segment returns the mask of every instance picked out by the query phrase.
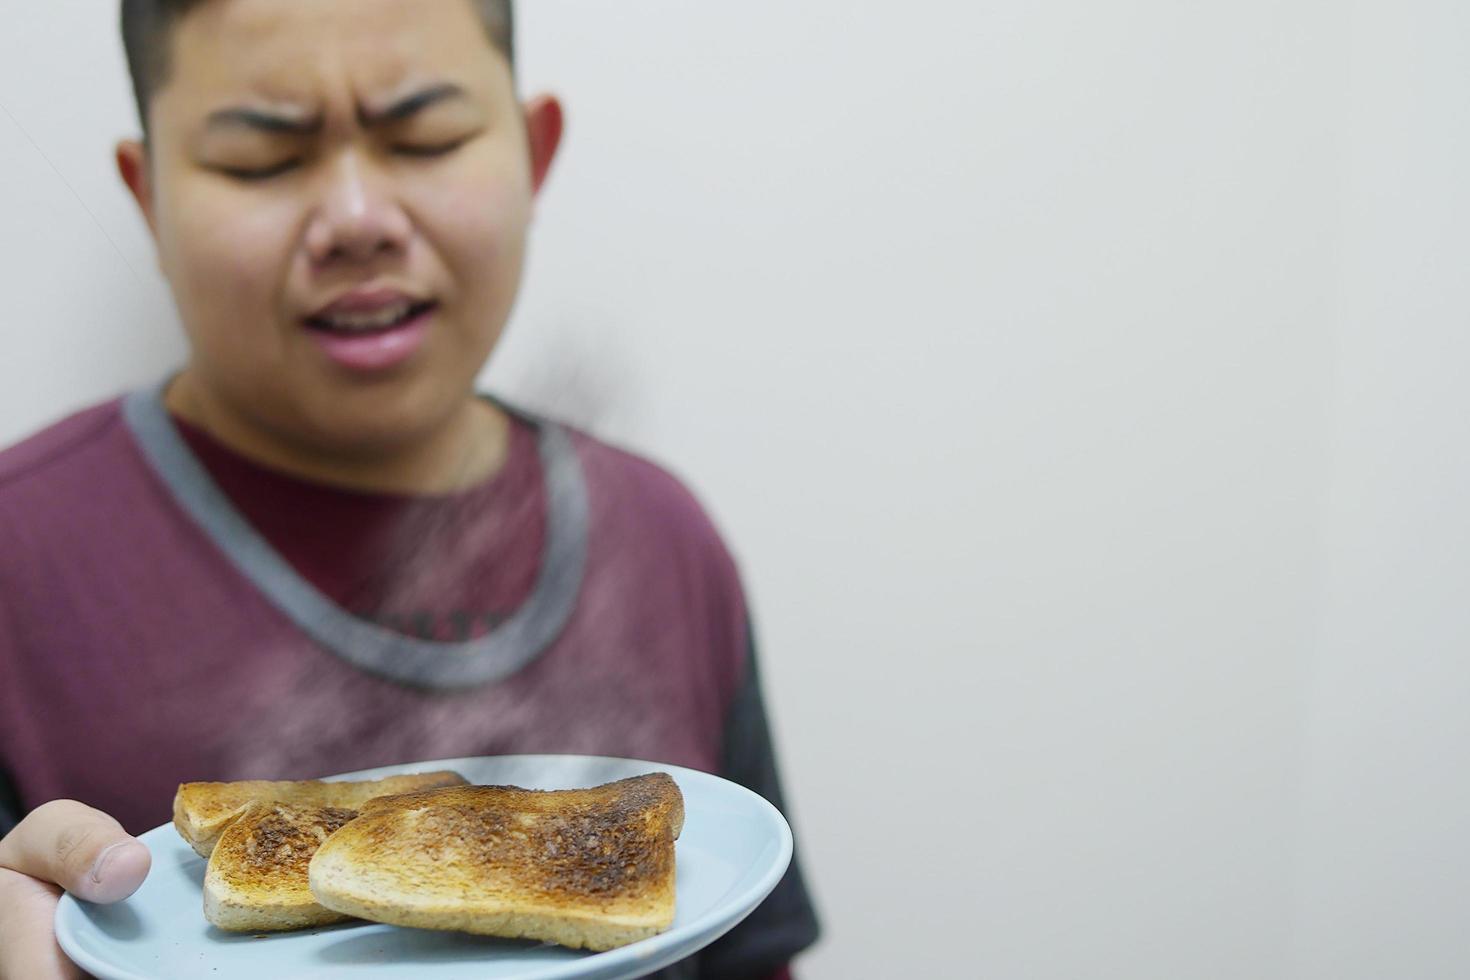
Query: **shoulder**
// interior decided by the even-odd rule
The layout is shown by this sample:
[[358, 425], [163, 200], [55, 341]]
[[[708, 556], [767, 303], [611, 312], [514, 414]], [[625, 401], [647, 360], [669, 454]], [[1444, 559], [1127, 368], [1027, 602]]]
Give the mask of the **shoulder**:
[[747, 601], [738, 565], [716, 525], [694, 491], [673, 471], [641, 454], [615, 446], [577, 430], [569, 430], [586, 480], [589, 509], [589, 575], [602, 576], [638, 594], [630, 597], [629, 608], [660, 608], [659, 629], [666, 632], [681, 623], [687, 628], [685, 649], [706, 649], [709, 655], [699, 660], [708, 667], [714, 698], [710, 703], [729, 708], [744, 672], [748, 640]]
[[45, 555], [54, 557], [105, 528], [120, 526], [116, 520], [123, 502], [130, 499], [129, 457], [137, 457], [120, 409], [120, 400], [113, 400], [74, 413], [0, 452], [0, 570], [27, 566], [27, 556]]
[[90, 515], [108, 509], [97, 504], [117, 491], [118, 453], [127, 440], [117, 400], [81, 410], [0, 451], [0, 599], [43, 588], [44, 570], [63, 570], [70, 566], [63, 556], [74, 553], [77, 541], [96, 538], [97, 524]]
[[687, 545], [706, 549], [728, 559], [728, 550], [714, 522], [693, 490], [667, 467], [643, 455], [610, 444], [579, 430], [568, 428], [589, 486], [589, 492], [604, 517], [627, 522], [640, 528], [656, 526], [660, 536], [675, 539]]
[[673, 471], [643, 455], [608, 443], [579, 430], [568, 428], [587, 483], [593, 551], [600, 555], [640, 561], [652, 580], [668, 582], [673, 589], [710, 604], [705, 612], [730, 621], [733, 630], [743, 636], [746, 601], [738, 565], [717, 526], [694, 491]]
[[88, 461], [115, 448], [115, 440], [123, 434], [119, 399], [112, 399], [76, 412], [9, 447], [0, 451], [0, 498], [40, 490], [54, 481], [65, 481], [80, 465], [84, 470]]

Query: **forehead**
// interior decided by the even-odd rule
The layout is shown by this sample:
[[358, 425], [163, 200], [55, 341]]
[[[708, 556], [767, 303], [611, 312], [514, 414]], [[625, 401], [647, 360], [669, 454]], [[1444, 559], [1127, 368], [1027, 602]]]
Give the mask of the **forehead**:
[[404, 86], [427, 79], [451, 77], [469, 89], [494, 89], [508, 84], [509, 68], [491, 41], [470, 0], [207, 0], [182, 17], [171, 32], [171, 72], [164, 92], [175, 102], [197, 104], [221, 98], [249, 96], [274, 101], [320, 104], [339, 98], [381, 98]]

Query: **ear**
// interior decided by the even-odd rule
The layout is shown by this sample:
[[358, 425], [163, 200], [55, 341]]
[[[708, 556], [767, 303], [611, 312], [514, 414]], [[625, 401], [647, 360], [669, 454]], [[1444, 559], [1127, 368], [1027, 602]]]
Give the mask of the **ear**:
[[564, 116], [561, 104], [555, 96], [547, 94], [535, 97], [525, 104], [524, 111], [529, 140], [532, 186], [533, 195], [539, 193], [548, 175], [562, 139], [564, 128]]
[[147, 149], [142, 142], [131, 140], [118, 142], [115, 152], [116, 164], [120, 175], [136, 202], [153, 236], [157, 241], [157, 228], [155, 218], [155, 205]]

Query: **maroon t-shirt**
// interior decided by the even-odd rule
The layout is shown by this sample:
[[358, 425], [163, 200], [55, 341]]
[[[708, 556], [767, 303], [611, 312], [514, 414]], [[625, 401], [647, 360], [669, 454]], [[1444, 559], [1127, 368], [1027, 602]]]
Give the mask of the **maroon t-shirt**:
[[[536, 451], [536, 432], [526, 421], [512, 416], [505, 460], [495, 476], [463, 492], [424, 496], [352, 491], [311, 482], [265, 468], [229, 449], [204, 431], [175, 416], [172, 420], [199, 461], [242, 515], [300, 573], [338, 605], [361, 618], [399, 632], [431, 640], [462, 640], [485, 635], [531, 597], [545, 538], [544, 488]], [[442, 563], [465, 570], [451, 580], [428, 576], [442, 591], [422, 594], [402, 578], [401, 569], [416, 569], [419, 554], [443, 556]]]
[[[416, 760], [487, 754], [566, 752], [641, 758], [717, 771], [724, 720], [746, 668], [745, 611], [733, 563], [693, 498], [661, 469], [576, 433], [568, 434], [586, 489], [585, 565], [573, 607], [554, 639], [521, 668], [491, 683], [435, 689], [407, 684], [363, 669], [303, 631], [235, 560], [236, 545], [203, 530], [123, 417], [118, 401], [79, 414], [0, 456], [0, 745], [4, 766], [25, 802], [73, 795], [118, 817], [134, 833], [166, 821], [179, 781], [305, 777]], [[496, 494], [512, 480], [533, 481], [534, 457], [514, 450], [507, 470], [482, 489], [487, 510], [457, 533], [510, 542], [477, 609], [502, 615], [543, 558], [524, 519], [526, 509], [546, 513], [544, 495]], [[361, 515], [343, 509], [339, 519], [388, 515], [380, 534], [365, 536], [363, 564], [399, 587], [383, 589], [407, 611], [476, 574], [474, 551], [416, 549], [382, 500], [364, 499]], [[273, 479], [236, 473], [226, 481], [253, 480], [268, 496], [251, 504], [254, 519], [276, 524], [266, 536], [311, 535], [323, 527], [270, 502]], [[346, 499], [343, 491], [324, 490], [320, 514]]]
[[[687, 490], [659, 467], [574, 431], [523, 417], [515, 423], [504, 468], [464, 493], [425, 498], [362, 493], [323, 487], [263, 469], [168, 416], [157, 390], [84, 410], [0, 454], [0, 825], [48, 799], [75, 798], [112, 814], [133, 834], [168, 821], [177, 784], [197, 780], [293, 779], [416, 761], [483, 755], [563, 753], [639, 758], [721, 773], [781, 802], [738, 575], [714, 528]], [[741, 926], [700, 956], [699, 977], [769, 975], [816, 938], [816, 922], [795, 864], [774, 894]]]

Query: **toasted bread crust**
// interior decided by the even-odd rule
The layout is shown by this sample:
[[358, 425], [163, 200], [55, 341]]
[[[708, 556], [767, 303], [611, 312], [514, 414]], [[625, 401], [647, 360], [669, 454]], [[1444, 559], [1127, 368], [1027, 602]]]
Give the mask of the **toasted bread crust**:
[[575, 948], [609, 949], [665, 930], [674, 915], [675, 841], [683, 825], [683, 797], [668, 774], [656, 773], [582, 790], [540, 791], [500, 786], [470, 786], [378, 798], [363, 805], [359, 818], [341, 829], [317, 851], [309, 870], [311, 892], [323, 906], [347, 914], [400, 925], [546, 940]]
[[182, 837], [203, 857], [208, 859], [222, 831], [243, 813], [252, 802], [270, 800], [310, 806], [334, 806], [353, 809], [375, 796], [465, 784], [466, 780], [456, 772], [439, 771], [427, 773], [393, 776], [371, 781], [329, 782], [319, 780], [276, 781], [195, 782], [181, 784], [174, 799], [173, 822]]
[[354, 810], [336, 807], [322, 807], [266, 802], [249, 803], [243, 812], [220, 836], [207, 866], [204, 884], [205, 918], [220, 928], [233, 931], [258, 931], [291, 929], [340, 921], [348, 916], [322, 908], [313, 898], [308, 887], [308, 865], [320, 844], [357, 816]]

